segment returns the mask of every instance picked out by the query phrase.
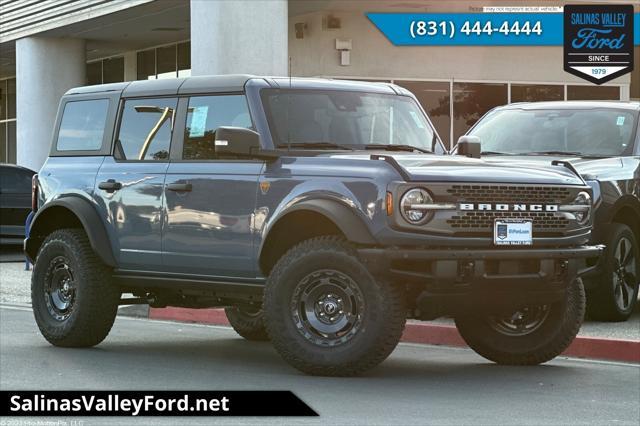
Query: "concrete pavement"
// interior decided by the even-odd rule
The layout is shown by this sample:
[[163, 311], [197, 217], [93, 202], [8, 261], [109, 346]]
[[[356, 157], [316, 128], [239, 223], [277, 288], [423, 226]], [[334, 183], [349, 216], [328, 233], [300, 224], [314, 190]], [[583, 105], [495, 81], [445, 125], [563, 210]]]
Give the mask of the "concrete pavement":
[[[221, 424], [341, 424], [358, 425], [389, 424], [493, 425], [498, 424], [548, 424], [637, 425], [640, 421], [640, 368], [636, 365], [564, 359], [559, 358], [545, 365], [534, 367], [503, 367], [487, 362], [467, 349], [401, 344], [389, 359], [362, 378], [321, 378], [305, 376], [284, 363], [269, 344], [244, 341], [228, 328], [119, 317], [109, 337], [94, 349], [65, 349], [52, 347], [40, 336], [29, 308], [9, 308], [0, 306], [0, 389], [140, 389], [263, 390], [274, 389], [291, 390], [322, 415], [315, 419], [235, 418], [218, 419]], [[91, 418], [87, 424], [175, 424], [176, 418], [103, 419]], [[190, 419], [181, 418], [180, 423], [212, 424], [211, 418]]]

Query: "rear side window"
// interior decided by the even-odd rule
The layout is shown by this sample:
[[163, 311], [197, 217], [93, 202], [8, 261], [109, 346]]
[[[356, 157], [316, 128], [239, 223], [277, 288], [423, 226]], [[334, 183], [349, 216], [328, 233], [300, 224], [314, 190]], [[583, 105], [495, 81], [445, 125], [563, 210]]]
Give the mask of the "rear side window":
[[116, 143], [115, 158], [121, 160], [139, 160], [159, 161], [168, 160], [175, 111], [177, 104], [177, 98], [146, 98], [144, 99], [130, 99], [125, 101], [118, 137]]
[[183, 159], [192, 160], [206, 160], [215, 158], [214, 139], [214, 133], [218, 127], [227, 126], [251, 128], [252, 124], [246, 99], [243, 95], [218, 95], [214, 96], [190, 97], [189, 102], [184, 141], [183, 154]]
[[88, 151], [101, 150], [109, 104], [109, 99], [99, 99], [97, 100], [71, 101], [66, 103], [60, 125], [56, 147], [58, 151]]

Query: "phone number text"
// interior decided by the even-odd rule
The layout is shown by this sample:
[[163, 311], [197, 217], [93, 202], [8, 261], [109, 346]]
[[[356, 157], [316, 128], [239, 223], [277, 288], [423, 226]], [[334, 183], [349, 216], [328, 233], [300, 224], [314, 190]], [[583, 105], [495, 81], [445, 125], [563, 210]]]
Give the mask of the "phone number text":
[[469, 37], [485, 35], [490, 36], [496, 33], [506, 36], [541, 36], [543, 32], [541, 21], [508, 21], [496, 22], [488, 21], [484, 22], [480, 21], [465, 21], [458, 28], [458, 24], [452, 21], [420, 20], [411, 21], [409, 32], [412, 39], [419, 38], [437, 36], [444, 36], [450, 38], [454, 38], [457, 32]]

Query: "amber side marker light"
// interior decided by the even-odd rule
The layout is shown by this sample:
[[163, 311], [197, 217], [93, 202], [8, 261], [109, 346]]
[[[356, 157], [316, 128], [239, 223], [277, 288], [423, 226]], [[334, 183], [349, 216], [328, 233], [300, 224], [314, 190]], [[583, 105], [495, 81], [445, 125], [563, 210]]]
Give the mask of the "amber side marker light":
[[386, 197], [386, 209], [388, 217], [393, 215], [393, 196], [391, 192], [387, 192]]

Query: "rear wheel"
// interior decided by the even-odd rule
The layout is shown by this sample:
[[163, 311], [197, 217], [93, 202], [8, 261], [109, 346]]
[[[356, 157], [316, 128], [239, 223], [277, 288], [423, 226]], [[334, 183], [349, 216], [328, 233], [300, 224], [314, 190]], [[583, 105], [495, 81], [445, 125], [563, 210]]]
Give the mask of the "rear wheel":
[[85, 233], [78, 229], [62, 229], [52, 233], [47, 237], [38, 253], [33, 270], [31, 288], [32, 306], [36, 322], [43, 336], [53, 345], [68, 347], [89, 347], [100, 343], [108, 334], [114, 322], [121, 292], [111, 281], [111, 270], [100, 261], [93, 251]]
[[533, 365], [547, 362], [563, 352], [570, 344], [577, 334], [583, 321], [585, 309], [585, 295], [583, 285], [580, 279], [576, 279], [570, 286], [565, 300], [548, 305], [532, 306], [523, 307], [507, 315], [493, 316], [489, 315], [456, 317], [456, 325], [465, 342], [476, 352], [485, 358], [500, 364], [513, 365]]
[[626, 321], [633, 312], [637, 300], [640, 283], [640, 250], [634, 234], [630, 228], [623, 224], [613, 223], [607, 231], [608, 238], [602, 260], [603, 264], [603, 273], [596, 278], [592, 278], [593, 282], [587, 294], [587, 311], [590, 318], [603, 321]]
[[402, 292], [390, 284], [374, 279], [357, 258], [352, 248], [343, 240], [337, 237], [321, 237], [308, 240], [294, 247], [278, 262], [270, 275], [266, 288], [263, 307], [268, 332], [275, 348], [289, 364], [308, 374], [331, 376], [350, 376], [359, 374], [375, 366], [387, 358], [399, 341], [405, 324], [406, 311]]
[[226, 316], [234, 330], [241, 336], [246, 339], [252, 341], [268, 341], [269, 339], [264, 323], [264, 316], [262, 310], [259, 308], [237, 307], [230, 307], [225, 309]]

